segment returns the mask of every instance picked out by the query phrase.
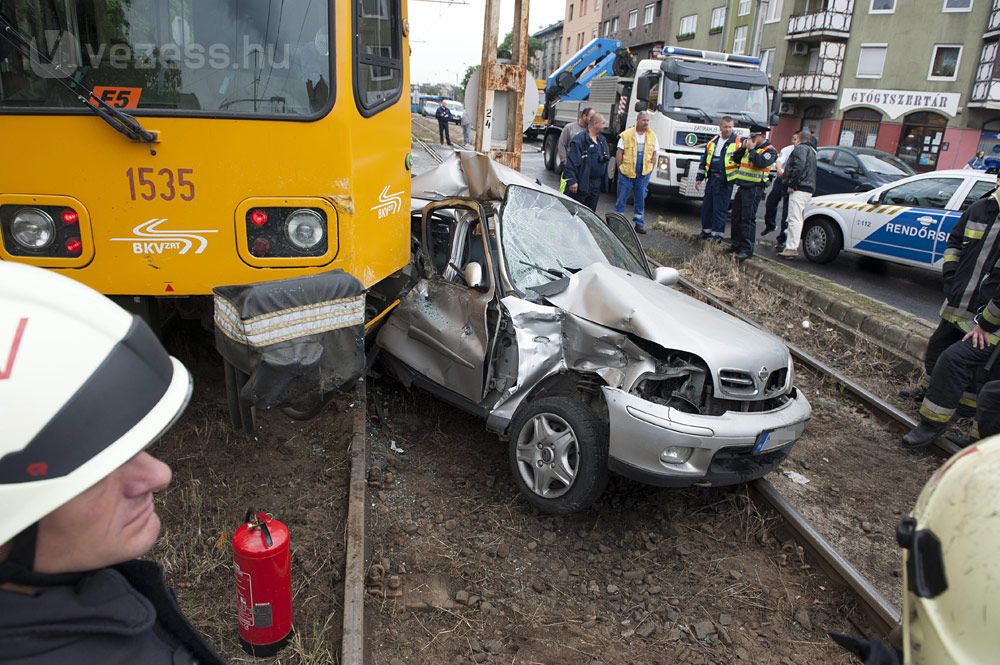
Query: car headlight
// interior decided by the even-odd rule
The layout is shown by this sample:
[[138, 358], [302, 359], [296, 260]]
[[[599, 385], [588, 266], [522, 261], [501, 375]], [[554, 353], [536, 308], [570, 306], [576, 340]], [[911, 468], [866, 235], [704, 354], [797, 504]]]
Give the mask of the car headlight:
[[289, 216], [286, 222], [286, 235], [290, 243], [302, 251], [308, 251], [315, 247], [324, 239], [324, 225], [322, 216], [317, 212], [306, 209], [296, 211]]
[[10, 226], [11, 235], [21, 246], [31, 250], [40, 250], [51, 244], [55, 237], [55, 225], [52, 217], [45, 211], [35, 208], [25, 208], [18, 211], [15, 215]]

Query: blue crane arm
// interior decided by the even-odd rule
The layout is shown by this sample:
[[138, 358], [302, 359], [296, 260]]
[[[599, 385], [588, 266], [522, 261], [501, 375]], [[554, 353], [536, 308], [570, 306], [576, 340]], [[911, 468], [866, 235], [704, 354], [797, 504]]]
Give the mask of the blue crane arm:
[[571, 57], [568, 61], [549, 76], [546, 82], [546, 104], [559, 100], [585, 100], [589, 95], [589, 83], [596, 78], [613, 73], [614, 64], [623, 45], [619, 40], [596, 38]]

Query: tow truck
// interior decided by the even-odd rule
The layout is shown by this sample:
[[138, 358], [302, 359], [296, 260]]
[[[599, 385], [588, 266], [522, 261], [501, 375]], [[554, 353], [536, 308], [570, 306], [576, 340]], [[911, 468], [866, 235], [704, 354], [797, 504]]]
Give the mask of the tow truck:
[[[595, 39], [551, 75], [547, 81], [545, 114], [549, 124], [542, 142], [546, 169], [553, 171], [557, 168], [557, 141], [564, 125], [577, 120], [581, 108], [589, 106], [609, 119], [605, 134], [611, 149], [617, 144], [618, 136], [626, 127], [634, 125], [638, 111], [650, 111], [650, 128], [656, 133], [661, 150], [649, 187], [654, 193], [691, 198], [703, 198], [703, 192], [694, 187], [700, 158], [708, 141], [717, 134], [719, 119], [728, 115], [734, 119], [737, 134], [748, 135], [750, 125], [775, 125], [782, 95], [770, 83], [759, 58], [695, 49], [666, 46], [659, 58], [636, 61], [619, 40]], [[609, 164], [609, 177], [615, 182], [615, 163], [613, 159]]]

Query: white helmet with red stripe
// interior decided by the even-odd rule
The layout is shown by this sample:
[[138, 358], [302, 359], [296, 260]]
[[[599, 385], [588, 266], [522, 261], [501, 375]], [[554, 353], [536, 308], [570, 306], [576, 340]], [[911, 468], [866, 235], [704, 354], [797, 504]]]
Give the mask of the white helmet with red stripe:
[[169, 356], [146, 324], [87, 286], [51, 271], [0, 260], [0, 544], [9, 541], [26, 528], [93, 485], [155, 441], [183, 411], [191, 394], [191, 376], [179, 361]]

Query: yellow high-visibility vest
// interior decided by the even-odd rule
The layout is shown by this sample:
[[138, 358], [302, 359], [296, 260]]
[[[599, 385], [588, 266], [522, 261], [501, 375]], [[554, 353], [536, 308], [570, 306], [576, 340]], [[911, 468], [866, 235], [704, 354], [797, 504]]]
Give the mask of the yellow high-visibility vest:
[[[623, 159], [618, 171], [628, 178], [635, 178], [638, 149], [638, 144], [635, 127], [629, 127], [620, 136], [623, 142]], [[654, 149], [657, 141], [656, 136], [652, 129], [647, 128], [644, 135], [645, 141], [643, 155], [643, 176], [650, 174], [654, 167]]]
[[[727, 182], [731, 182], [735, 177], [739, 164], [733, 159], [733, 153], [741, 146], [741, 140], [738, 135], [728, 146], [725, 150], [723, 161], [725, 172]], [[706, 157], [704, 175], [706, 179], [709, 177], [710, 169], [717, 143], [721, 138], [721, 136], [717, 136], [710, 140], [706, 148]]]

